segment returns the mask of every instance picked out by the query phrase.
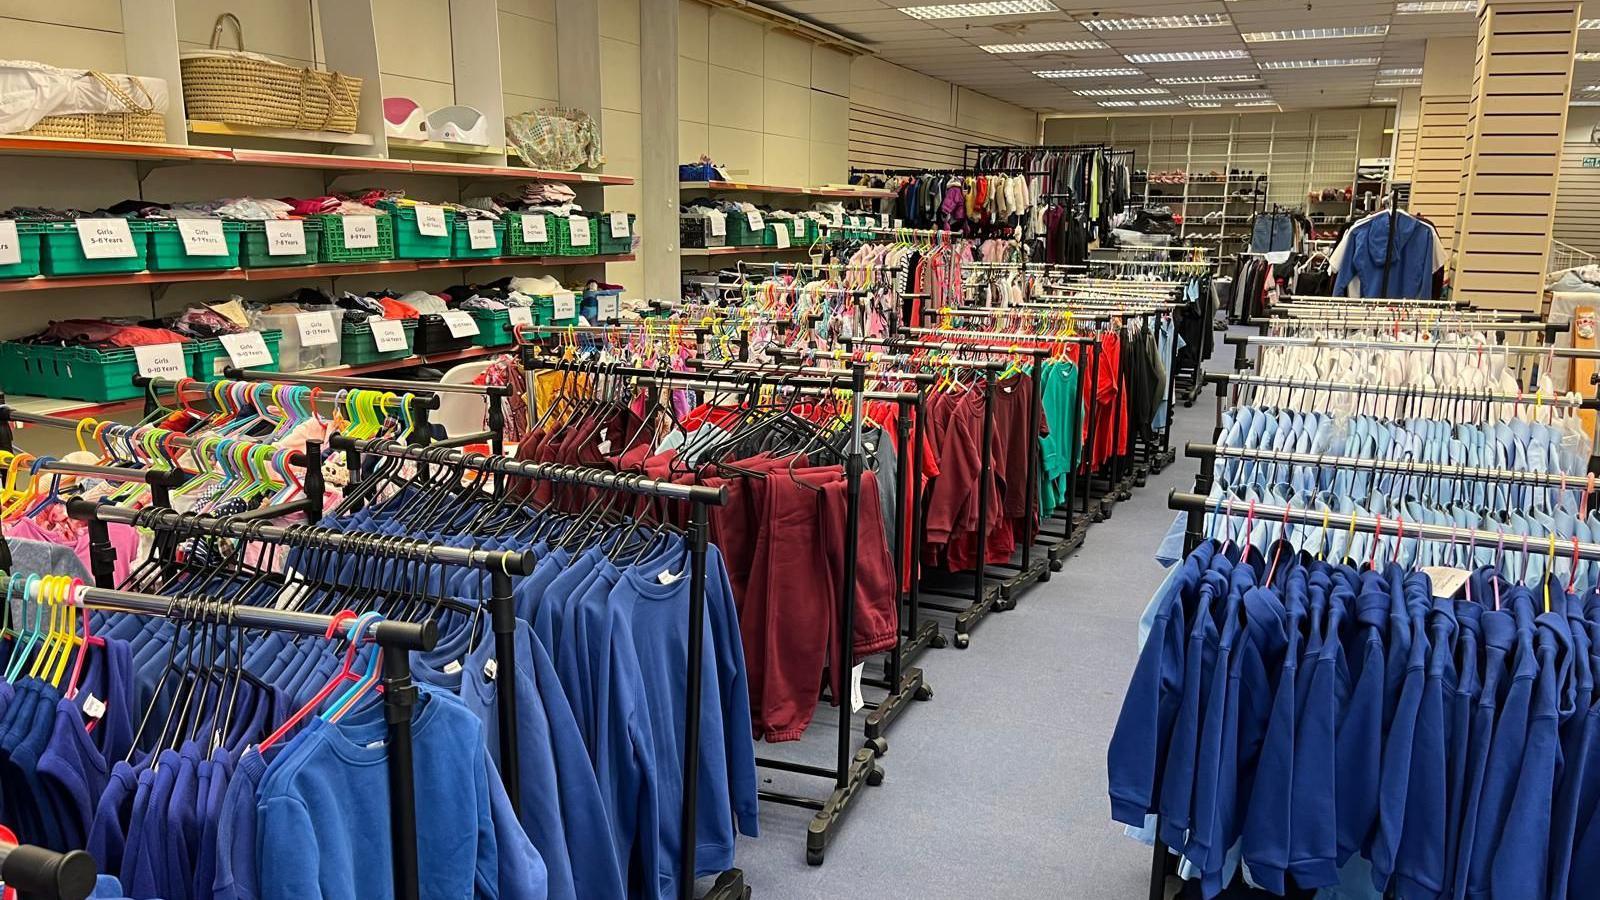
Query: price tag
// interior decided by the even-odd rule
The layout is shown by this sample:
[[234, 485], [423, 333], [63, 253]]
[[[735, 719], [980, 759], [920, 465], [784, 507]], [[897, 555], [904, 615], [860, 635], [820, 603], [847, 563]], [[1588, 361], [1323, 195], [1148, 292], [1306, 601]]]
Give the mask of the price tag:
[[590, 221], [587, 216], [569, 216], [569, 234], [573, 247], [585, 247], [590, 245], [592, 240], [590, 225]]
[[302, 220], [268, 220], [264, 222], [268, 256], [299, 256], [307, 253], [304, 225]]
[[21, 251], [16, 222], [12, 220], [0, 220], [0, 265], [15, 265], [21, 262]]
[[273, 359], [267, 345], [259, 331], [248, 331], [242, 333], [221, 335], [220, 340], [235, 367], [243, 369], [272, 364]]
[[396, 320], [374, 318], [369, 320], [375, 348], [379, 353], [409, 350], [402, 321]]
[[620, 319], [620, 297], [616, 295], [603, 295], [598, 298], [598, 308], [597, 313], [602, 322]]
[[496, 247], [496, 239], [493, 220], [469, 220], [467, 224], [469, 248], [473, 250], [487, 249]]
[[890, 216], [886, 213], [879, 213], [879, 227], [884, 228], [888, 228], [890, 225]]
[[346, 249], [367, 249], [379, 247], [378, 227], [377, 216], [343, 216], [344, 245]]
[[574, 293], [570, 291], [558, 291], [553, 294], [553, 316], [558, 320], [573, 318], [576, 314], [576, 299]]
[[786, 249], [790, 248], [791, 244], [790, 236], [788, 227], [785, 223], [776, 221], [770, 224], [774, 231], [777, 249]]
[[185, 219], [177, 219], [178, 228], [187, 256], [226, 256], [228, 251], [222, 221], [213, 219]]
[[897, 230], [903, 228], [903, 220], [899, 218], [893, 219], [893, 228]]
[[710, 212], [708, 216], [709, 227], [711, 236], [726, 236], [726, 215], [719, 212]]
[[175, 381], [189, 376], [182, 345], [177, 343], [139, 346], [134, 347], [137, 369], [139, 376], [150, 378], [161, 378]]
[[626, 212], [611, 212], [609, 218], [610, 236], [616, 239], [631, 237], [629, 217]]
[[419, 205], [415, 207], [418, 231], [421, 235], [433, 237], [449, 237], [445, 208], [434, 205]]
[[533, 325], [533, 317], [531, 308], [525, 307], [511, 307], [509, 310], [509, 323], [513, 329], [520, 327]]
[[522, 215], [521, 220], [522, 238], [525, 243], [540, 244], [548, 242], [548, 227], [546, 215]]
[[746, 215], [748, 226], [753, 231], [762, 231], [765, 225], [763, 214], [758, 210], [750, 210]]
[[333, 313], [329, 311], [298, 313], [296, 319], [301, 347], [315, 347], [338, 343], [340, 339]]
[[852, 670], [851, 705], [853, 712], [860, 712], [865, 706], [862, 684], [865, 662], [855, 664]]
[[476, 321], [469, 312], [462, 310], [451, 310], [441, 314], [444, 322], [453, 338], [468, 337], [479, 334], [479, 328]]
[[832, 227], [839, 228], [843, 227], [843, 223], [844, 217], [842, 211], [833, 211], [830, 213], [831, 219]]
[[88, 259], [117, 259], [139, 256], [128, 221], [122, 218], [96, 218], [92, 219], [79, 219], [75, 221], [83, 254]]

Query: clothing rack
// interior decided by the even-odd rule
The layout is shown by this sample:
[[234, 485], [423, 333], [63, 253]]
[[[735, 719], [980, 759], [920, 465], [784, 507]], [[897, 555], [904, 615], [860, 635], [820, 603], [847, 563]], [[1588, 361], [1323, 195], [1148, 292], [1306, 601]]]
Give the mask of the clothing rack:
[[[394, 884], [397, 900], [418, 900], [417, 814], [414, 783], [411, 711], [419, 694], [411, 676], [411, 650], [431, 650], [438, 640], [437, 624], [431, 620], [413, 623], [383, 620], [364, 630], [365, 639], [389, 652], [382, 653], [384, 707], [388, 730], [386, 742]], [[139, 615], [205, 622], [228, 621], [247, 628], [316, 636], [339, 634], [347, 638], [364, 634], [354, 619], [224, 603], [182, 600], [97, 587], [78, 586], [73, 589], [71, 605], [135, 613]], [[104, 524], [103, 511], [127, 513], [126, 524], [138, 514], [112, 507], [98, 507], [78, 501], [73, 515]], [[0, 574], [0, 586], [26, 596], [38, 590], [38, 580]], [[208, 527], [200, 523], [225, 523], [229, 520], [186, 519], [191, 527]]]
[[20, 900], [86, 900], [94, 890], [96, 882], [96, 866], [94, 860], [83, 849], [61, 853], [31, 845], [22, 845], [0, 841], [0, 882], [9, 890], [16, 891]]

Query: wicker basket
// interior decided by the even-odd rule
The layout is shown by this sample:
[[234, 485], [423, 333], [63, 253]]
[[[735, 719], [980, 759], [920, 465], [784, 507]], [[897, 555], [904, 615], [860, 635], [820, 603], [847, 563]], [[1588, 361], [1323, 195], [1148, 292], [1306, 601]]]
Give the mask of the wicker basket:
[[[89, 73], [124, 104], [126, 112], [76, 113], [43, 117], [31, 128], [18, 133], [25, 136], [56, 138], [111, 140], [148, 143], [164, 143], [167, 139], [164, 114], [154, 110], [155, 102], [146, 91], [142, 97], [137, 97], [117, 86], [116, 82], [98, 71]], [[135, 78], [133, 84], [140, 85]]]
[[[245, 51], [241, 27], [236, 16], [226, 12], [217, 19], [211, 44], [212, 51], [185, 56], [181, 61], [184, 101], [189, 118], [249, 126], [353, 133], [356, 129], [363, 79], [345, 74], [291, 66]], [[231, 21], [239, 38], [239, 52], [217, 50], [225, 26]]]

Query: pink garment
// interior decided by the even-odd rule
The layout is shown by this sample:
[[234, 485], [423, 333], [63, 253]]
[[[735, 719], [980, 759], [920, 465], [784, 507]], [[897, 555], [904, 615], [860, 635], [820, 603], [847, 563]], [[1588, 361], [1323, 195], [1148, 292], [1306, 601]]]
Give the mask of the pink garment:
[[[4, 527], [7, 536], [65, 546], [71, 549], [87, 570], [93, 572], [89, 547], [89, 536], [86, 529], [79, 533], [75, 539], [68, 539], [39, 527], [33, 520], [23, 517], [6, 523]], [[125, 580], [130, 570], [137, 562], [140, 541], [138, 531], [131, 526], [120, 524], [110, 524], [108, 528], [111, 545], [116, 554], [113, 569], [115, 583], [119, 585]]]

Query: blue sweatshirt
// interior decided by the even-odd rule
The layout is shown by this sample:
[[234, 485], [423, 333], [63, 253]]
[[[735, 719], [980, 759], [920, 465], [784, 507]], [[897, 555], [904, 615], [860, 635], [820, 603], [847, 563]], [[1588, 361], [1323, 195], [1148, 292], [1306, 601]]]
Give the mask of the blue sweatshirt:
[[242, 754], [226, 789], [218, 814], [216, 834], [215, 873], [212, 882], [214, 900], [254, 900], [259, 894], [255, 855], [257, 791], [269, 767], [258, 750], [252, 747]]
[[[1391, 212], [1382, 212], [1352, 228], [1345, 239], [1350, 242], [1343, 267], [1337, 273], [1334, 288], [1335, 296], [1344, 296], [1353, 278], [1360, 278], [1360, 295], [1369, 298], [1432, 298], [1433, 273], [1444, 261], [1434, 259], [1434, 233], [1430, 227], [1415, 217], [1405, 214], [1394, 216], [1391, 241]], [[1386, 261], [1389, 274], [1386, 294], [1384, 274]]]
[[[1428, 600], [1424, 590], [1419, 604], [1408, 590], [1398, 566], [1391, 565], [1385, 573], [1391, 592], [1390, 649], [1400, 642], [1406, 646], [1406, 655], [1400, 660], [1391, 653], [1386, 664], [1386, 680], [1393, 681], [1394, 675], [1388, 667], [1400, 664], [1399, 689], [1383, 743], [1377, 823], [1369, 857], [1373, 865], [1373, 885], [1380, 891], [1386, 890], [1395, 866], [1405, 820], [1419, 715], [1425, 683], [1430, 647], [1427, 625]], [[1399, 610], [1392, 604], [1397, 594], [1400, 601]], [[1403, 633], [1403, 640], [1396, 640]]]
[[718, 548], [712, 544], [708, 547], [706, 604], [715, 642], [707, 645], [707, 652], [715, 655], [723, 720], [730, 797], [740, 833], [751, 838], [759, 836], [759, 800], [751, 712], [745, 655], [735, 598], [726, 566]]
[[1190, 626], [1183, 658], [1185, 667], [1180, 702], [1167, 752], [1159, 794], [1160, 840], [1168, 846], [1180, 850], [1185, 847], [1192, 819], [1205, 698], [1209, 697], [1220, 634], [1214, 610], [1226, 605], [1230, 578], [1209, 571], [1203, 578], [1198, 604]]
[[1337, 767], [1337, 734], [1340, 714], [1350, 700], [1352, 689], [1345, 654], [1346, 640], [1354, 640], [1360, 575], [1345, 566], [1324, 567], [1309, 580], [1309, 631], [1300, 674], [1311, 673], [1303, 691], [1297, 691], [1302, 704], [1296, 724], [1289, 834], [1289, 871], [1299, 885], [1309, 888], [1337, 884], [1339, 847], [1336, 803], [1341, 784]]
[[1231, 787], [1231, 770], [1237, 754], [1239, 673], [1237, 649], [1242, 640], [1243, 598], [1256, 585], [1258, 573], [1253, 565], [1240, 565], [1233, 569], [1227, 599], [1217, 613], [1219, 633], [1214, 673], [1204, 703], [1201, 735], [1196, 758], [1196, 776], [1191, 828], [1184, 855], [1201, 868], [1204, 877], [1203, 890], [1209, 893], [1222, 875], [1225, 854], [1229, 848], [1224, 832], [1225, 794]]
[[1166, 594], [1157, 601], [1155, 621], [1137, 662], [1106, 754], [1112, 818], [1128, 826], [1143, 827], [1146, 815], [1157, 810], [1157, 787], [1162, 781], [1162, 766], [1185, 687], [1184, 653], [1188, 640], [1187, 610], [1199, 603], [1200, 577], [1219, 545], [1208, 540], [1182, 562], [1168, 582]]
[[1456, 882], [1456, 865], [1459, 855], [1468, 787], [1467, 772], [1470, 750], [1469, 746], [1474, 708], [1483, 685], [1479, 665], [1480, 647], [1482, 643], [1482, 607], [1475, 602], [1455, 601], [1455, 613], [1459, 630], [1456, 643], [1458, 666], [1456, 689], [1447, 700], [1448, 729], [1449, 733], [1447, 787], [1448, 803], [1445, 822], [1446, 833], [1444, 886], [1448, 892]]
[[1354, 684], [1339, 727], [1335, 752], [1335, 778], [1337, 785], [1338, 866], [1342, 867], [1351, 856], [1366, 849], [1376, 823], [1384, 732], [1385, 630], [1389, 622], [1390, 599], [1388, 586], [1381, 574], [1367, 570], [1360, 575], [1360, 592], [1356, 599], [1356, 626], [1352, 633], [1353, 643], [1345, 648]]
[[1511, 681], [1494, 727], [1488, 753], [1474, 840], [1468, 870], [1469, 897], [1490, 891], [1490, 870], [1504, 832], [1514, 794], [1515, 783], [1528, 743], [1533, 684], [1540, 666], [1534, 648], [1534, 617], [1531, 597], [1525, 587], [1514, 585], [1504, 593], [1504, 602], [1511, 610], [1515, 623], [1514, 652], [1510, 661]]
[[1454, 866], [1454, 880], [1451, 896], [1462, 899], [1467, 896], [1470, 871], [1479, 840], [1480, 824], [1490, 747], [1493, 741], [1495, 720], [1510, 679], [1509, 661], [1516, 642], [1516, 620], [1509, 611], [1486, 609], [1480, 619], [1483, 632], [1482, 688], [1474, 708], [1465, 769], [1465, 786], [1461, 820], [1461, 834]]
[[1247, 597], [1247, 614], [1252, 632], [1270, 625], [1276, 628], [1271, 637], [1283, 639], [1283, 653], [1267, 720], [1266, 730], [1243, 830], [1243, 857], [1257, 883], [1273, 893], [1283, 893], [1289, 859], [1292, 812], [1298, 799], [1293, 792], [1295, 761], [1296, 716], [1300, 708], [1298, 685], [1301, 654], [1302, 623], [1307, 613], [1308, 582], [1304, 570], [1296, 570], [1296, 575], [1285, 580], [1281, 610], [1266, 609], [1261, 622], [1255, 620]]
[[[1457, 625], [1454, 600], [1433, 598], [1425, 620], [1427, 632], [1426, 673], [1416, 716], [1403, 826], [1394, 862], [1393, 873], [1402, 896], [1435, 897], [1443, 890], [1448, 867], [1446, 861], [1448, 790], [1447, 752], [1450, 746], [1452, 718], [1447, 713], [1447, 698], [1453, 701], [1457, 679], [1455, 663]], [[1407, 578], [1407, 590], [1416, 590], [1420, 579]]]

